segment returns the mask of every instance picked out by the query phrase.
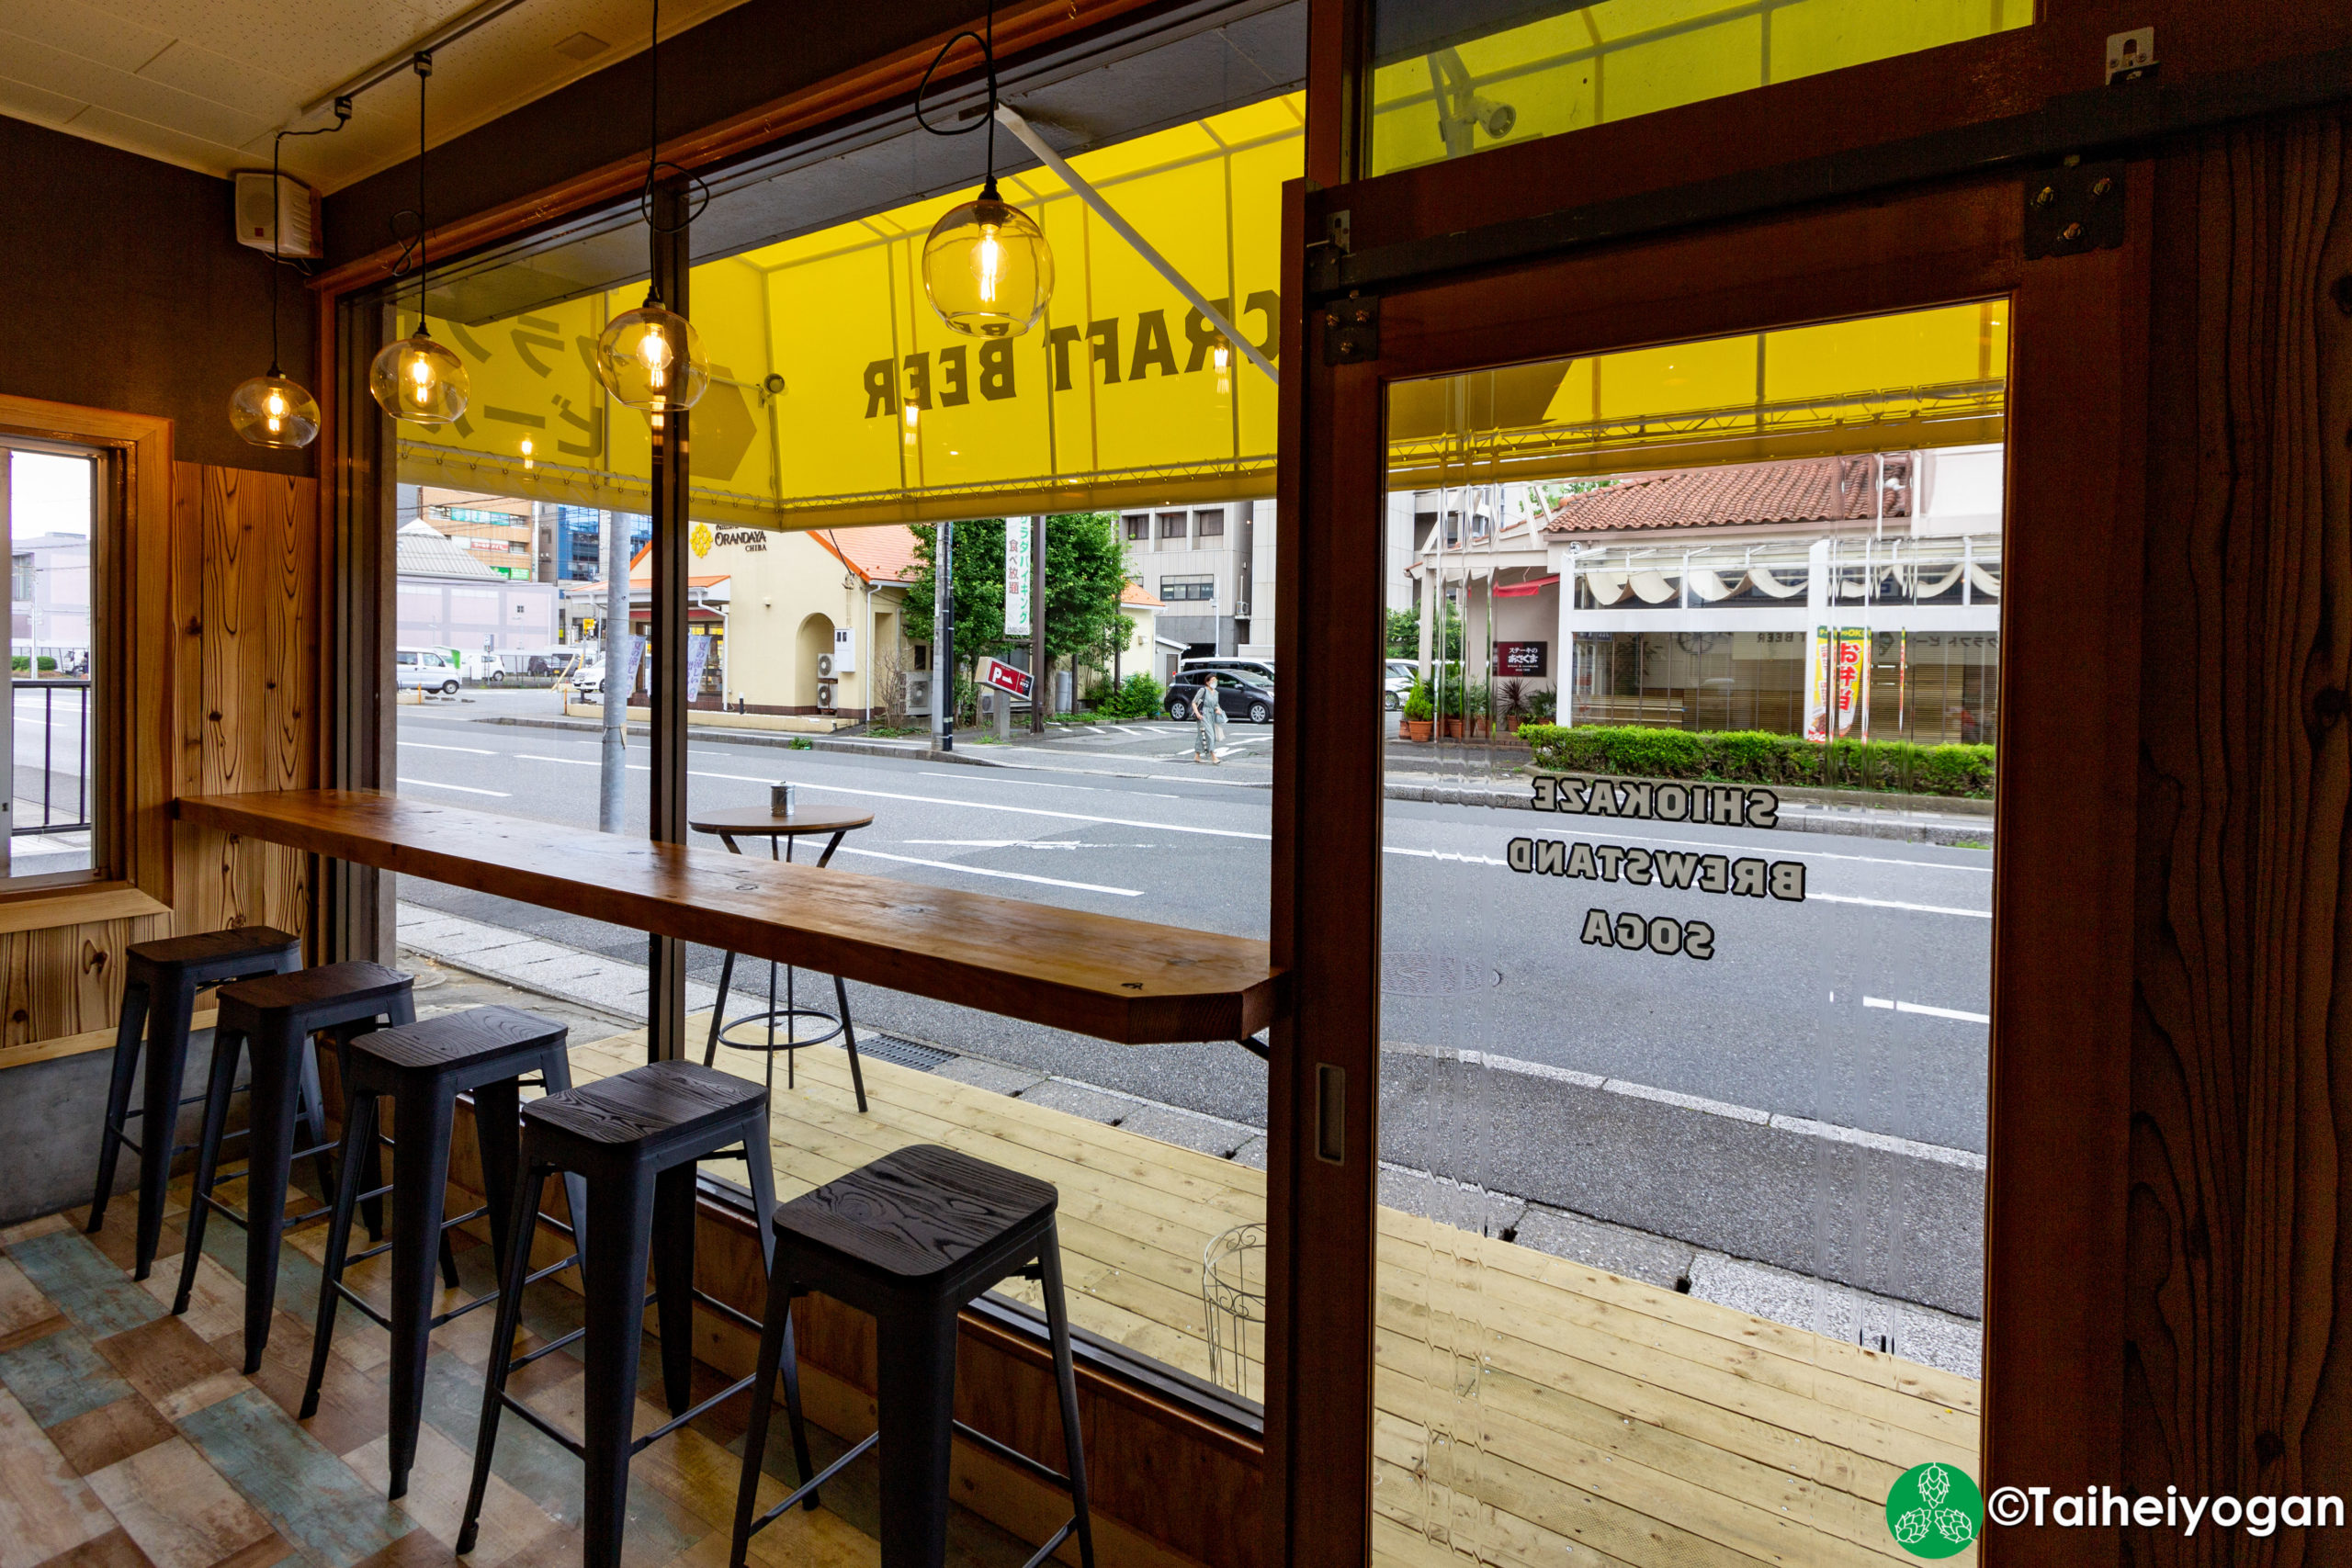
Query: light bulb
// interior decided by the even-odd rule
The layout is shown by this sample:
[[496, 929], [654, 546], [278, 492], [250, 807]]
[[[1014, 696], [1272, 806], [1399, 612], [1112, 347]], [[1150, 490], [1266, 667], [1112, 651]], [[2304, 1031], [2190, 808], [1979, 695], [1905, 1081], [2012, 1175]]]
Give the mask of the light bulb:
[[920, 412], [919, 405], [909, 400], [904, 406], [904, 422], [910, 429], [918, 424]]
[[599, 378], [617, 400], [658, 417], [668, 411], [690, 409], [708, 388], [709, 370], [697, 332], [686, 319], [666, 309], [650, 294], [645, 305], [614, 318], [596, 342], [595, 361]]
[[454, 352], [433, 338], [421, 322], [414, 334], [384, 346], [370, 367], [370, 391], [381, 408], [395, 418], [433, 427], [462, 417], [468, 405], [469, 382], [464, 364]]
[[260, 447], [295, 448], [306, 446], [317, 436], [321, 416], [317, 403], [304, 389], [274, 369], [269, 376], [252, 378], [239, 386], [232, 395], [231, 411], [232, 425], [242, 438]]
[[1230, 349], [1228, 344], [1220, 340], [1216, 345], [1213, 352], [1213, 360], [1216, 370], [1222, 373], [1228, 369], [1230, 359]]
[[999, 197], [992, 184], [978, 199], [955, 208], [941, 218], [923, 243], [922, 273], [927, 298], [946, 326], [961, 334], [991, 338], [1010, 337], [1028, 331], [1041, 316], [1052, 295], [1054, 277], [1052, 251], [1035, 220]]

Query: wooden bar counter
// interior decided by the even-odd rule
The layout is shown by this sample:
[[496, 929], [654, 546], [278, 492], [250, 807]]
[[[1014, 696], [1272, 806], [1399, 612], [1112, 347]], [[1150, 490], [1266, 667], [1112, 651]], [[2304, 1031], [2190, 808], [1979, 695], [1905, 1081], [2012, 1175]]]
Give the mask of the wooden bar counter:
[[834, 870], [605, 834], [369, 791], [304, 790], [184, 797], [175, 802], [180, 821], [872, 984], [1130, 1044], [1245, 1039], [1272, 1021], [1276, 988], [1267, 942]]

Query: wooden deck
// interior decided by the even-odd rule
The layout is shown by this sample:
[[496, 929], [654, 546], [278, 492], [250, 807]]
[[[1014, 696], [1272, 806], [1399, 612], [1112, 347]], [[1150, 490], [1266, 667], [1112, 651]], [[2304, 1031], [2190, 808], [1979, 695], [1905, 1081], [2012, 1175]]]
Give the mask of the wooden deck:
[[[1397, 1212], [1384, 1209], [1376, 1425], [1378, 1551], [1396, 1568], [1490, 1562], [1688, 1568], [1909, 1563], [1886, 1529], [1883, 1500], [1898, 1474], [1932, 1458], [1978, 1471], [1978, 1383]], [[788, 1198], [910, 1142], [937, 1142], [1055, 1183], [1061, 1194], [1061, 1235], [1075, 1323], [1196, 1375], [1210, 1376], [1201, 1280], [1204, 1247], [1224, 1230], [1263, 1219], [1263, 1176], [1250, 1168], [870, 1057], [863, 1063], [872, 1113], [856, 1113], [843, 1056], [823, 1050], [802, 1054], [797, 1089], [777, 1089], [773, 1147], [779, 1198]], [[641, 1033], [574, 1047], [573, 1074], [582, 1081], [643, 1063]], [[720, 1065], [757, 1077], [759, 1056], [722, 1051]]]

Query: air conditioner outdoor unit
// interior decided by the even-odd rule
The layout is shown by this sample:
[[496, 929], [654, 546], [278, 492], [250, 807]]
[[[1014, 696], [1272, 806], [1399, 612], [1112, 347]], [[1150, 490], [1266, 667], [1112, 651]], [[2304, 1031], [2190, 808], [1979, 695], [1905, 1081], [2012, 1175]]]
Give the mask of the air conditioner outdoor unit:
[[274, 249], [277, 255], [313, 258], [323, 255], [319, 234], [319, 209], [316, 193], [303, 183], [281, 173], [277, 178], [274, 212], [271, 174], [243, 170], [234, 175], [234, 209], [238, 243], [267, 253]]
[[821, 682], [818, 687], [817, 697], [817, 705], [821, 711], [831, 711], [835, 706], [835, 686], [830, 682]]
[[932, 708], [932, 675], [926, 672], [909, 672], [906, 677], [906, 708], [910, 715], [929, 715]]
[[835, 672], [835, 661], [831, 653], [822, 653], [818, 656], [816, 662], [817, 672], [821, 680], [831, 680]]

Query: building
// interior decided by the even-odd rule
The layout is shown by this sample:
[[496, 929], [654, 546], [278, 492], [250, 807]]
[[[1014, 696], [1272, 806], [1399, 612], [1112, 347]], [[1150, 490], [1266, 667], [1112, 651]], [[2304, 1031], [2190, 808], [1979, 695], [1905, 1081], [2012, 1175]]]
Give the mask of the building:
[[1122, 513], [1120, 526], [1130, 578], [1161, 602], [1157, 635], [1182, 646], [1182, 656], [1272, 656], [1274, 634], [1273, 575], [1275, 547], [1272, 502], [1256, 501], [1216, 506], [1173, 507]]
[[91, 645], [90, 541], [86, 535], [47, 533], [13, 540], [11, 550], [11, 650], [14, 657], [53, 659], [59, 671], [86, 673]]
[[421, 521], [403, 525], [397, 537], [398, 637], [401, 646], [454, 649], [461, 655], [498, 650], [545, 649], [555, 642], [557, 590], [553, 584], [508, 578], [481, 558], [481, 553], [439, 533], [433, 524]]

